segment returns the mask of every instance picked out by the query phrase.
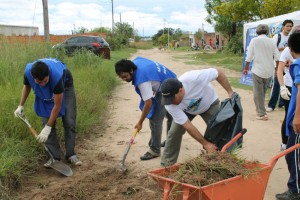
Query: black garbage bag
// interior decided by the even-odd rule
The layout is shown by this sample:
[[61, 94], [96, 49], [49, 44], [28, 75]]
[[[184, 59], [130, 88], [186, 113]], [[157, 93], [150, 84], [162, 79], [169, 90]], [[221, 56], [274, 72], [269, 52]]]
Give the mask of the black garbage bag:
[[[234, 92], [231, 98], [228, 98], [222, 101], [219, 111], [216, 114], [208, 123], [204, 136], [204, 138], [213, 143], [218, 147], [218, 150], [221, 150], [223, 146], [227, 143], [237, 134], [242, 131], [242, 117], [243, 111], [240, 100], [240, 96]], [[243, 137], [240, 137], [231, 147], [226, 150], [229, 152], [238, 147], [242, 147]]]

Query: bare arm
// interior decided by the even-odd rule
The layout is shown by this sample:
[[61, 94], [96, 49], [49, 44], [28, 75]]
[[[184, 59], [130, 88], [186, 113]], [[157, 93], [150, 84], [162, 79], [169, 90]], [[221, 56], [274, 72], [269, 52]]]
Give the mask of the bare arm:
[[142, 112], [142, 113], [138, 122], [135, 126], [134, 128], [136, 128], [139, 132], [142, 128], [142, 125], [150, 110], [152, 105], [152, 98], [149, 99], [144, 102], [144, 106]]
[[298, 91], [296, 99], [296, 108], [294, 117], [293, 122], [293, 128], [296, 134], [300, 134], [300, 102], [299, 104], [300, 100], [300, 84], [298, 84], [297, 87]]
[[277, 72], [277, 76], [280, 87], [282, 85], [284, 85], [283, 74], [284, 69], [285, 65], [285, 63], [280, 61], [278, 65]]
[[198, 129], [192, 124], [190, 120], [186, 120], [188, 121], [186, 122], [182, 125], [185, 130], [196, 140], [203, 145], [204, 149], [209, 153], [217, 151], [217, 147], [212, 143], [211, 143], [205, 139]]
[[63, 96], [63, 93], [59, 94], [54, 94], [54, 106], [52, 110], [49, 118], [47, 124], [48, 126], [52, 127], [61, 109]]
[[232, 96], [233, 92], [233, 91], [227, 78], [225, 75], [226, 74], [222, 71], [224, 70], [217, 69], [218, 73], [218, 75], [217, 79], [216, 79], [219, 83], [227, 92], [230, 98]]
[[22, 91], [21, 97], [19, 105], [22, 106], [24, 106], [25, 103], [31, 90], [31, 86], [29, 85], [24, 85]]

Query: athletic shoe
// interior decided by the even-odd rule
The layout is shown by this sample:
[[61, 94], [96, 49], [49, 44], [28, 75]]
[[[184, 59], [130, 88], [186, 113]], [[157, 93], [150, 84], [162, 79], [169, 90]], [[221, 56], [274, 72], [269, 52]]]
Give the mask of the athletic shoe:
[[274, 111], [274, 109], [269, 107], [265, 110], [268, 112], [270, 112]]
[[279, 200], [300, 200], [300, 194], [298, 193], [294, 193], [290, 191], [287, 191], [281, 194], [276, 194], [276, 199]]
[[82, 162], [78, 159], [76, 155], [72, 155], [74, 156], [69, 157], [68, 162], [72, 164], [72, 165], [81, 166], [82, 164]]

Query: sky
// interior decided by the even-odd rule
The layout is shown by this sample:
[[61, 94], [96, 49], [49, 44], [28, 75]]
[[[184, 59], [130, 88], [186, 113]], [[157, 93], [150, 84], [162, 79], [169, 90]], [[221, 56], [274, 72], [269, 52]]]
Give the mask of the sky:
[[[208, 32], [214, 32], [214, 27], [205, 21], [207, 14], [205, 7], [205, 0], [117, 0], [48, 0], [49, 29], [51, 34], [59, 35], [66, 34], [72, 34], [72, 31], [83, 27], [89, 30], [100, 27], [112, 28], [112, 6], [113, 4], [114, 23], [119, 22], [130, 24], [137, 32], [139, 36], [152, 36], [165, 27], [175, 29], [179, 28], [184, 31], [188, 31], [193, 33], [202, 28]], [[39, 27], [39, 34], [44, 35], [43, 14], [43, 9], [42, 0], [0, 0], [0, 24], [9, 25], [32, 26]]]

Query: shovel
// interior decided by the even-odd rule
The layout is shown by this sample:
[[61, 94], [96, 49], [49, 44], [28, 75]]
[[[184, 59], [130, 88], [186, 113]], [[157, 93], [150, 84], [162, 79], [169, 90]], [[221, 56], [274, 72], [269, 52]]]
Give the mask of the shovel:
[[119, 169], [120, 167], [120, 171], [124, 172], [123, 173], [127, 171], [127, 166], [125, 164], [125, 160], [127, 156], [132, 144], [133, 144], [135, 137], [136, 136], [138, 132], [137, 129], [135, 129], [133, 134], [126, 149], [122, 158], [121, 163]]
[[[52, 154], [51, 154], [49, 150], [45, 144], [43, 144], [43, 145], [45, 149], [48, 153], [50, 156], [52, 161], [50, 165], [51, 168], [54, 169], [62, 174], [66, 176], [72, 176], [73, 174], [73, 172], [71, 168], [67, 165], [60, 161], [55, 161]], [[31, 134], [35, 137], [37, 137], [37, 133], [36, 131], [31, 125], [27, 119], [25, 115], [23, 115], [17, 114], [17, 115], [23, 122], [27, 124], [28, 127]]]

